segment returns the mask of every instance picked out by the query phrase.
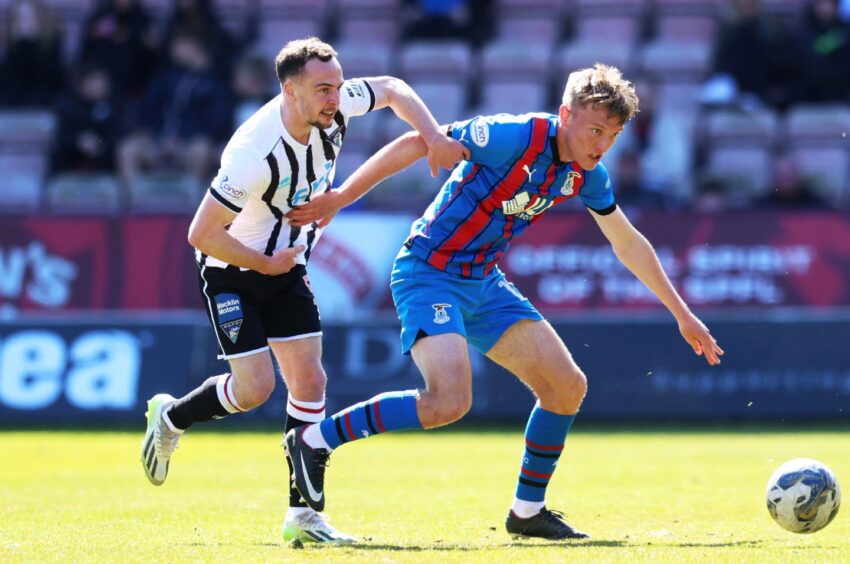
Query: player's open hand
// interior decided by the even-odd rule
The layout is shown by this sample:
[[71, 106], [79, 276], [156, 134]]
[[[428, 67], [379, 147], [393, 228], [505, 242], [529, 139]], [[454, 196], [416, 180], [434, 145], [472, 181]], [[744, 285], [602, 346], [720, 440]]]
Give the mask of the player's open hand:
[[459, 162], [468, 158], [470, 154], [469, 150], [456, 140], [445, 135], [437, 135], [433, 139], [426, 141], [428, 148], [428, 163], [432, 177], [436, 177], [439, 171], [439, 167], [451, 169]]
[[279, 275], [289, 272], [297, 263], [297, 256], [307, 249], [305, 245], [298, 245], [293, 247], [282, 249], [276, 252], [271, 256], [267, 258], [260, 272], [269, 275]]
[[313, 198], [308, 202], [291, 210], [286, 216], [291, 226], [300, 227], [322, 220], [319, 226], [324, 227], [332, 218], [340, 208], [344, 206], [344, 202], [339, 192], [333, 190], [329, 190]]
[[683, 337], [691, 345], [696, 355], [703, 355], [710, 365], [719, 365], [721, 362], [720, 357], [724, 355], [724, 351], [719, 346], [707, 327], [695, 315], [690, 316], [679, 322], [679, 329]]

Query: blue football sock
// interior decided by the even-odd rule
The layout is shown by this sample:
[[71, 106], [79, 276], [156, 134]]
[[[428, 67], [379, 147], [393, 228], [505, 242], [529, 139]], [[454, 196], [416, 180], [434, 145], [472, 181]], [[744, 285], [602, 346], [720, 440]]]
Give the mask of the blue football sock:
[[422, 429], [418, 416], [416, 405], [418, 393], [415, 389], [406, 391], [391, 392], [380, 394], [364, 402], [354, 405], [327, 418], [319, 423], [323, 438], [333, 450], [342, 444], [381, 433], [404, 429]]
[[561, 415], [542, 409], [538, 402], [531, 412], [525, 432], [525, 449], [516, 491], [516, 498], [526, 501], [539, 502], [544, 501], [546, 489], [562, 452], [567, 434], [576, 415]]

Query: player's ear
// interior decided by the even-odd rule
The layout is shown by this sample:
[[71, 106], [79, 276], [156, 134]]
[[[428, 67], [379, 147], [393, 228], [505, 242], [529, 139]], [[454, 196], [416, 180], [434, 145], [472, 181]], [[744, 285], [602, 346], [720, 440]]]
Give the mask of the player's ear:
[[282, 88], [284, 95], [290, 97], [294, 97], [294, 84], [291, 79], [288, 79], [283, 83]]
[[562, 124], [566, 123], [571, 113], [569, 106], [562, 104], [559, 108], [559, 120]]

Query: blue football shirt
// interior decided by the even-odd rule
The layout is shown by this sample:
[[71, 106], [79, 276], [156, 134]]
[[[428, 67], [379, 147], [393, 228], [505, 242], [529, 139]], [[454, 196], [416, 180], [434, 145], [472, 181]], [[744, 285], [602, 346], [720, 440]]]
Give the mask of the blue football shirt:
[[468, 278], [482, 278], [489, 275], [514, 238], [556, 204], [577, 196], [590, 208], [601, 213], [608, 213], [614, 209], [615, 203], [607, 170], [600, 162], [592, 171], [583, 170], [574, 162], [564, 163], [559, 160], [556, 137], [558, 117], [550, 114], [529, 114], [519, 115], [499, 114], [494, 116], [481, 116], [451, 124], [448, 134], [470, 149], [471, 157], [457, 166], [421, 218], [414, 222], [406, 245], [412, 253], [438, 269]]

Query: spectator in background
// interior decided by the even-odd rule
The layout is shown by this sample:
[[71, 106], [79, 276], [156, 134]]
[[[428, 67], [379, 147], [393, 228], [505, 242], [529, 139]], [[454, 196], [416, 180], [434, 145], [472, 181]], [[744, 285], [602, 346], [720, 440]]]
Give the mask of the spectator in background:
[[616, 169], [617, 173], [613, 180], [617, 190], [618, 204], [630, 212], [634, 209], [644, 208], [652, 209], [674, 208], [674, 200], [665, 194], [652, 189], [645, 183], [646, 176], [640, 155], [635, 152], [629, 151], [620, 154]]
[[788, 153], [778, 155], [773, 161], [771, 177], [771, 186], [768, 192], [756, 202], [758, 208], [794, 210], [808, 210], [829, 209], [830, 207], [823, 199], [812, 190], [810, 185], [802, 176], [794, 158]]
[[171, 64], [156, 75], [143, 100], [137, 116], [137, 129], [119, 146], [119, 173], [125, 181], [131, 182], [144, 170], [166, 170], [190, 173], [200, 183], [208, 183], [211, 178], [216, 143], [225, 141], [231, 126], [232, 105], [228, 84], [220, 80], [213, 71], [211, 56], [202, 39], [188, 33], [181, 33], [173, 37], [170, 49]]
[[267, 79], [268, 69], [268, 62], [261, 56], [246, 56], [238, 61], [233, 72], [232, 87], [235, 98], [233, 116], [231, 123], [233, 129], [237, 128], [259, 109], [271, 98], [276, 94], [270, 87]]
[[607, 162], [612, 163], [607, 167], [611, 177], [616, 179], [617, 193], [628, 205], [671, 208], [676, 207], [677, 199], [689, 194], [693, 144], [679, 109], [671, 107], [658, 108], [655, 85], [645, 77], [638, 77], [633, 84], [641, 101], [640, 110], [618, 138], [618, 142], [609, 150]]
[[111, 79], [105, 68], [89, 65], [82, 65], [74, 75], [72, 90], [63, 96], [57, 106], [56, 113], [58, 124], [52, 158], [52, 169], [54, 173], [69, 171], [78, 172], [110, 172], [114, 167], [114, 155], [118, 123], [117, 110], [113, 97]]
[[6, 40], [5, 59], [0, 69], [2, 77], [0, 96], [2, 104], [12, 106], [50, 106], [54, 101], [63, 81], [61, 42], [53, 17], [48, 8], [41, 0], [13, 0], [7, 10], [5, 36]]
[[717, 87], [717, 93], [704, 94], [704, 101], [715, 103], [739, 103], [746, 106], [768, 105], [781, 110], [800, 98], [806, 78], [800, 74], [801, 56], [797, 39], [778, 22], [762, 11], [760, 0], [730, 0], [731, 17], [721, 25], [715, 45], [712, 80], [708, 84]]
[[806, 101], [815, 102], [829, 102], [850, 101], [850, 24], [840, 20], [838, 0], [811, 0], [807, 3], [802, 35], [804, 39], [803, 44], [806, 50], [807, 64], [802, 67], [808, 71], [807, 90], [805, 94]]
[[141, 96], [149, 81], [155, 62], [155, 44], [150, 18], [139, 0], [101, 0], [99, 6], [89, 17], [84, 25], [81, 52], [81, 59], [105, 68], [110, 75], [114, 91], [119, 99], [135, 99]]
[[[240, 38], [235, 38], [227, 29], [223, 27], [214, 6], [212, 0], [173, 0], [173, 10], [165, 26], [161, 44], [166, 48], [171, 44], [174, 37], [179, 34], [191, 34], [197, 37], [211, 53], [216, 65], [216, 71], [222, 79], [229, 79], [234, 62], [239, 54], [244, 41]], [[249, 27], [256, 17], [248, 15]]]

